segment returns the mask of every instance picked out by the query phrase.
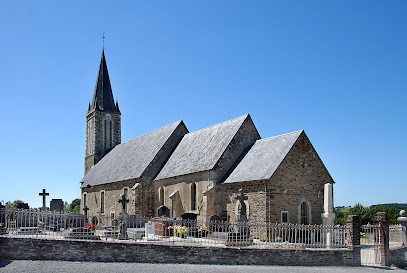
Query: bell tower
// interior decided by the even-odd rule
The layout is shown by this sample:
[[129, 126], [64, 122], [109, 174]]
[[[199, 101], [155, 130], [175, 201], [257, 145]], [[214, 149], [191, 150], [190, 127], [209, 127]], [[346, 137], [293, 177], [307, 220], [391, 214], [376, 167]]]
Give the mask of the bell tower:
[[107, 154], [112, 149], [117, 145], [121, 143], [121, 114], [119, 109], [118, 102], [114, 100], [108, 72], [105, 55], [103, 49], [95, 88], [92, 101], [89, 105], [86, 117], [87, 122], [86, 139], [85, 173], [85, 174]]

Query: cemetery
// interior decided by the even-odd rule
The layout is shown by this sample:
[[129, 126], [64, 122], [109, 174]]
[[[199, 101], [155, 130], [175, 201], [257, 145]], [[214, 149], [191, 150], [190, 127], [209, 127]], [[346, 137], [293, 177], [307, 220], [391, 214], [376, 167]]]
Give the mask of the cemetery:
[[[350, 217], [346, 226], [303, 225], [291, 224], [265, 224], [248, 221], [244, 216], [239, 215], [239, 221], [231, 222], [216, 221], [205, 223], [192, 219], [187, 215], [183, 218], [156, 217], [152, 218], [146, 218], [139, 215], [121, 215], [115, 219], [103, 216], [97, 217], [91, 217], [81, 214], [31, 209], [12, 209], [0, 208], [0, 214], [2, 233], [0, 237], [0, 255], [10, 257], [10, 250], [6, 255], [3, 247], [17, 243], [16, 249], [23, 248], [25, 244], [20, 240], [34, 240], [35, 244], [49, 244], [54, 243], [53, 247], [59, 247], [59, 244], [79, 244], [86, 248], [97, 242], [105, 245], [98, 250], [92, 250], [97, 252], [116, 247], [139, 248], [151, 247], [161, 255], [156, 256], [156, 261], [161, 262], [162, 254], [175, 247], [178, 251], [190, 251], [194, 249], [198, 254], [221, 249], [224, 256], [231, 251], [242, 251], [251, 257], [253, 251], [261, 251], [262, 255], [298, 255], [302, 253], [302, 258], [297, 261], [278, 261], [274, 259], [262, 262], [260, 258], [252, 258], [246, 263], [257, 264], [271, 263], [276, 264], [315, 264], [314, 255], [327, 255], [332, 257], [324, 263], [329, 265], [336, 264], [355, 265], [365, 264], [370, 265], [404, 263], [404, 255], [406, 240], [406, 218], [404, 210], [399, 220], [402, 225], [390, 226], [386, 223], [386, 216], [377, 214], [377, 224], [362, 227], [358, 222], [357, 217]], [[40, 251], [35, 253], [43, 258], [44, 253]], [[241, 263], [235, 260], [230, 261], [234, 263]], [[126, 251], [122, 251], [121, 255], [125, 255]], [[102, 259], [107, 261], [114, 258]], [[193, 262], [186, 259], [185, 262]], [[135, 258], [126, 257], [131, 260]]]
[[[186, 213], [178, 217], [170, 217], [169, 209], [164, 206], [158, 208], [158, 217], [145, 217], [140, 214], [128, 214], [126, 208], [128, 200], [124, 194], [117, 202], [122, 205], [122, 212], [118, 215], [87, 215], [85, 206], [84, 214], [64, 212], [62, 199], [51, 199], [49, 210], [46, 206], [46, 189], [39, 195], [43, 197], [43, 207], [39, 209], [31, 209], [24, 203], [14, 208], [0, 207], [0, 256], [5, 258], [56, 259], [52, 253], [58, 252], [63, 244], [69, 248], [61, 259], [117, 261], [136, 261], [175, 262], [180, 258], [174, 256], [183, 253], [184, 262], [244, 264], [345, 265], [405, 265], [407, 217], [405, 211], [401, 211], [398, 220], [402, 225], [390, 225], [386, 214], [378, 212], [373, 225], [361, 225], [358, 216], [350, 215], [345, 226], [333, 225], [328, 197], [323, 216], [325, 220], [323, 225], [279, 223], [267, 223], [248, 219], [245, 202], [247, 198], [241, 189], [235, 199], [240, 202], [236, 219], [226, 221], [217, 216], [210, 217], [209, 221], [197, 220], [196, 214]], [[78, 247], [91, 252], [96, 256], [78, 256], [78, 252], [70, 253]], [[153, 257], [140, 256], [134, 257], [133, 253], [141, 251], [152, 252]], [[208, 259], [215, 250], [217, 259]], [[42, 250], [46, 245], [51, 251], [46, 253]], [[238, 259], [237, 251], [247, 259]], [[278, 259], [281, 255], [287, 259]]]

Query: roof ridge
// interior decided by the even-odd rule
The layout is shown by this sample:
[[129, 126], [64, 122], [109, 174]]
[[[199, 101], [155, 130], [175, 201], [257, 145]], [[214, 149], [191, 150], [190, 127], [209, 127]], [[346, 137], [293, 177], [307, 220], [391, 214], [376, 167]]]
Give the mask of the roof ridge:
[[124, 144], [128, 143], [141, 137], [146, 136], [148, 135], [156, 132], [163, 129], [175, 124], [179, 124], [183, 122], [183, 120], [179, 120], [175, 122], [174, 122], [159, 128], [144, 134], [132, 139], [122, 143], [118, 145], [116, 145], [116, 147], [121, 145]]
[[191, 132], [190, 132], [186, 135], [191, 135], [198, 132], [211, 128], [217, 126], [221, 125], [225, 123], [245, 117], [243, 120], [243, 121], [249, 116], [250, 116], [249, 114], [245, 114], [245, 115], [240, 116], [232, 119], [221, 122], [207, 127], [205, 127], [201, 129]]
[[296, 133], [303, 132], [305, 131], [303, 130], [299, 130], [295, 131], [283, 134], [270, 137], [257, 140], [257, 141], [266, 140], [272, 139], [275, 138], [284, 136]]

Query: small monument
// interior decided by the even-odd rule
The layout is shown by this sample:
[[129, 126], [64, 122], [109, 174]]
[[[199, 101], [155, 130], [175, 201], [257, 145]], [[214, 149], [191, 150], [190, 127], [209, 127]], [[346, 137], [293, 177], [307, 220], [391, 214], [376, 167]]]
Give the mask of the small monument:
[[43, 200], [43, 203], [42, 210], [45, 210], [43, 211], [47, 210], [46, 203], [46, 196], [49, 196], [49, 193], [46, 192], [46, 189], [43, 189], [43, 191], [39, 193], [39, 196], [42, 196]]
[[52, 211], [63, 212], [64, 208], [64, 203], [62, 199], [52, 199], [50, 202], [50, 210]]

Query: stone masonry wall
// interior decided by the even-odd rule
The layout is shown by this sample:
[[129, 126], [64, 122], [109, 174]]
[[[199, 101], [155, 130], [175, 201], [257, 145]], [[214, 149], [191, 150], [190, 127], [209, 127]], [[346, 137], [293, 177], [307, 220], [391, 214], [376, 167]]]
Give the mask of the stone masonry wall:
[[309, 221], [310, 224], [322, 224], [321, 214], [323, 210], [324, 184], [333, 181], [305, 134], [302, 134], [299, 139], [271, 180], [267, 181], [267, 199], [265, 195], [265, 181], [257, 181], [227, 184], [222, 185], [223, 189], [222, 202], [226, 203], [228, 215], [233, 220], [236, 214], [236, 196], [240, 188], [243, 188], [247, 197], [248, 195], [249, 219], [265, 222], [266, 211], [267, 209], [267, 218], [269, 223], [281, 223], [281, 211], [288, 211], [288, 219], [289, 223], [300, 223], [300, 204], [305, 201], [310, 206]]
[[346, 250], [304, 250], [276, 249], [272, 250], [264, 249], [256, 249], [234, 248], [228, 247], [222, 248], [218, 247], [214, 248], [202, 247], [178, 246], [171, 246], [148, 244], [134, 244], [124, 243], [80, 241], [70, 240], [55, 240], [12, 238], [0, 237], [0, 259], [57, 260], [92, 261], [115, 262], [136, 262], [169, 263], [229, 264], [252, 265], [304, 265], [327, 266], [357, 266], [361, 264], [354, 260], [354, 251]]
[[86, 145], [85, 168], [85, 173], [101, 159], [110, 149], [106, 150], [104, 146], [104, 129], [103, 120], [108, 113], [111, 116], [113, 128], [112, 131], [112, 135], [113, 139], [112, 144], [112, 148], [121, 143], [121, 115], [116, 113], [110, 113], [98, 111], [95, 111], [87, 115], [87, 130]]
[[[135, 180], [129, 180], [129, 181], [113, 183], [101, 185], [93, 186], [91, 189], [85, 188], [82, 189], [81, 207], [81, 213], [83, 213], [84, 200], [83, 196], [86, 192], [87, 198], [88, 216], [108, 216], [110, 217], [113, 212], [116, 218], [122, 213], [122, 205], [118, 201], [123, 194], [124, 188], [128, 188], [128, 198], [129, 200], [127, 212], [129, 214], [135, 214], [136, 201], [140, 199], [135, 195], [140, 195], [140, 191], [134, 192], [132, 189], [136, 182]], [[100, 214], [101, 208], [101, 203], [100, 199], [101, 191], [105, 191], [105, 210], [104, 214]]]
[[407, 248], [405, 247], [399, 247], [397, 248], [390, 248], [389, 252], [390, 264], [390, 265], [394, 265], [398, 267], [404, 268], [407, 267]]
[[[161, 200], [159, 200], [159, 192], [160, 188], [164, 187], [164, 205], [170, 209], [174, 209], [176, 212], [176, 216], [179, 217], [185, 213], [193, 213], [198, 214], [198, 220], [205, 220], [206, 215], [204, 211], [205, 203], [203, 191], [204, 192], [213, 184], [209, 172], [200, 172], [202, 173], [197, 173], [174, 178], [155, 181], [154, 193], [155, 195], [155, 208], [158, 208], [161, 204]], [[196, 210], [191, 210], [191, 187], [192, 183], [196, 183], [197, 189], [197, 205]], [[173, 193], [178, 191], [178, 194], [171, 199], [168, 197]]]

